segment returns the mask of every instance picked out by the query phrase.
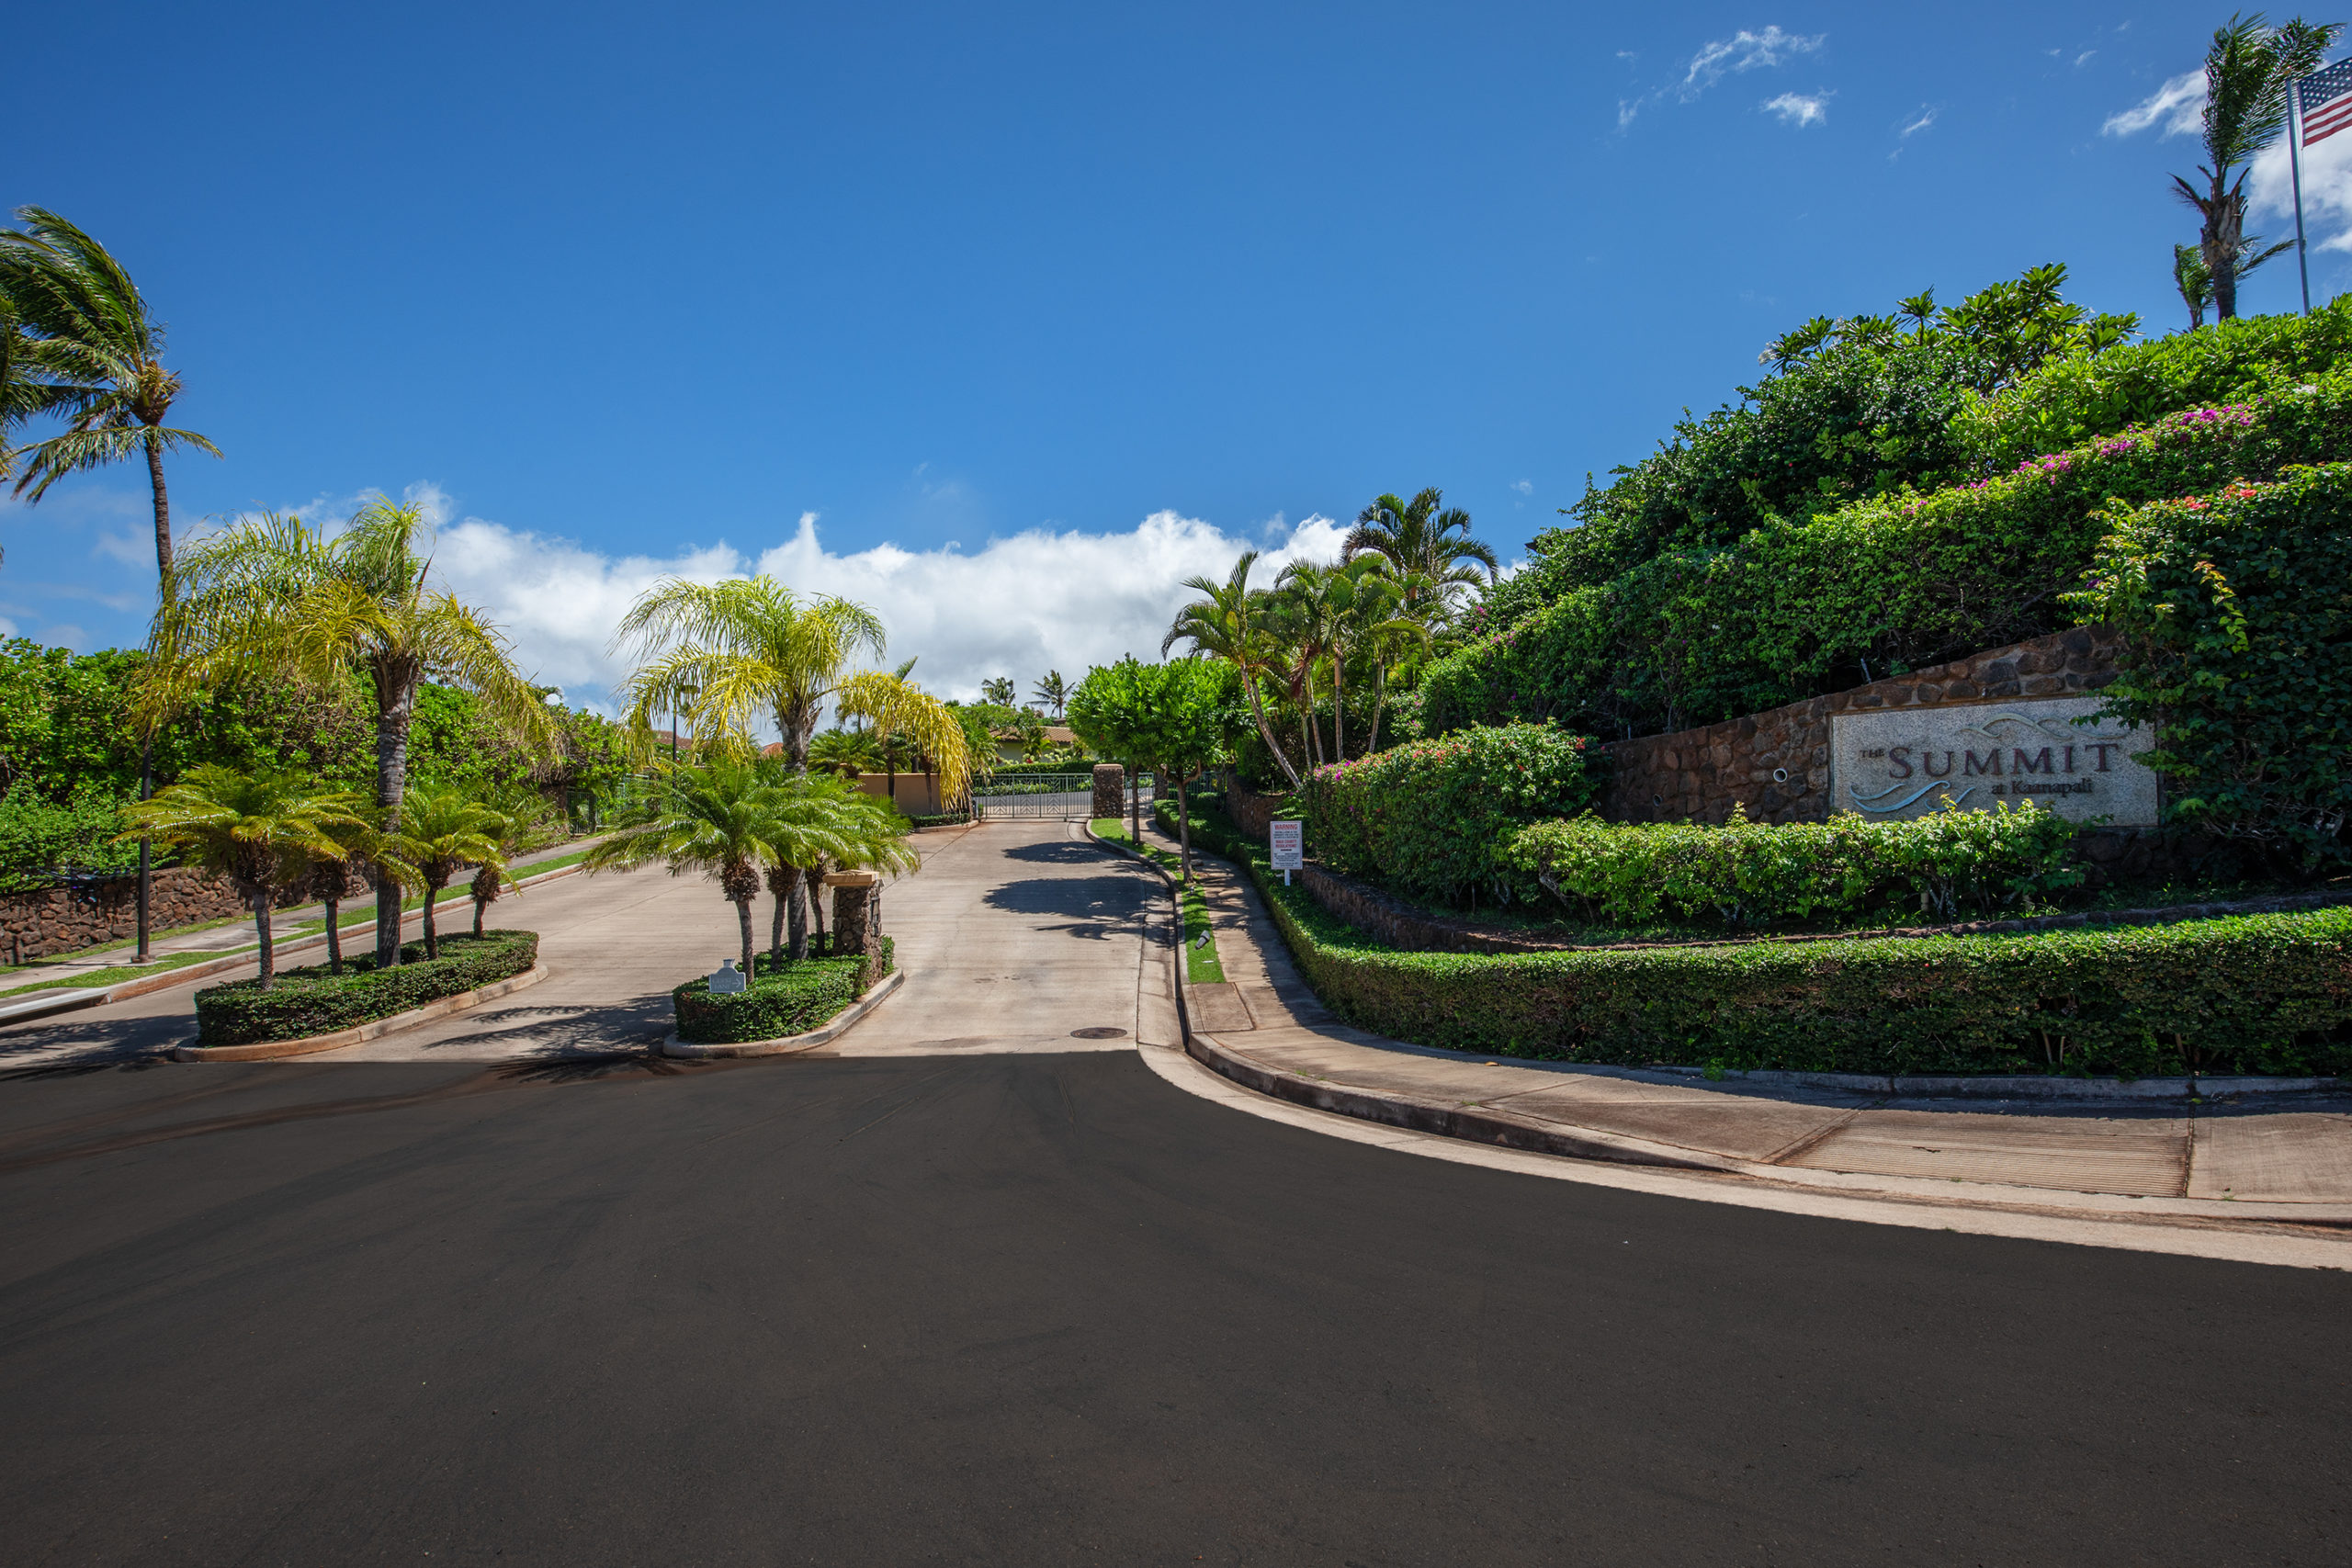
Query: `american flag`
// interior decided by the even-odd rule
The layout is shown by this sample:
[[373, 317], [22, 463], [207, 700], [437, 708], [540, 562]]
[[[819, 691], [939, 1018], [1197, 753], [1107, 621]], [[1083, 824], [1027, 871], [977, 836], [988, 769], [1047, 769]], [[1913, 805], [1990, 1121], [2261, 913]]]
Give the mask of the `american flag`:
[[2296, 85], [2302, 128], [2301, 144], [2308, 147], [2352, 125], [2352, 59], [2347, 59], [2299, 80]]

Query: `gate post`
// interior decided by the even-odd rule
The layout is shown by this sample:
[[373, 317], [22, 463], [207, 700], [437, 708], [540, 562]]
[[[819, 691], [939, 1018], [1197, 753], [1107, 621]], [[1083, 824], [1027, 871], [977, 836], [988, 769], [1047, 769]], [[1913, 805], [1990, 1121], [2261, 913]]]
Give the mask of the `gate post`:
[[1125, 768], [1117, 763], [1097, 763], [1092, 770], [1092, 794], [1091, 817], [1097, 819], [1119, 818], [1123, 813], [1122, 798], [1125, 789]]

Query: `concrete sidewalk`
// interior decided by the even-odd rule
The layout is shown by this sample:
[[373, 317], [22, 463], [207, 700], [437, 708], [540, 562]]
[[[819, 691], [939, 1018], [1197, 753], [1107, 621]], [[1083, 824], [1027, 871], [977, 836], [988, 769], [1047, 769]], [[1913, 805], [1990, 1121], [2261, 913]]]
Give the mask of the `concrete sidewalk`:
[[1345, 1025], [1304, 984], [1260, 898], [1232, 865], [1194, 854], [1227, 984], [1187, 987], [1192, 1055], [1232, 1081], [1289, 1101], [1371, 1122], [1510, 1148], [1679, 1171], [1717, 1183], [1764, 1183], [1905, 1201], [1987, 1205], [2201, 1225], [2255, 1225], [2342, 1236], [2352, 1266], [2352, 1099], [2298, 1096], [2248, 1104], [2098, 1105], [1909, 1100], [1816, 1089], [1695, 1084], [1668, 1072], [1483, 1058], [1407, 1044]]

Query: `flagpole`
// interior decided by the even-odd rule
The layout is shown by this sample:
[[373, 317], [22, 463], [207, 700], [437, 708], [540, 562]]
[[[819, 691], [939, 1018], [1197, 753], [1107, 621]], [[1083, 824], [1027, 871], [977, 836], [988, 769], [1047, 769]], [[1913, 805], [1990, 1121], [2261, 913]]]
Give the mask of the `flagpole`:
[[2290, 170], [2297, 230], [2296, 241], [2303, 314], [2307, 317], [2311, 314], [2303, 218], [2300, 181], [2300, 151], [2303, 131], [2300, 88], [2300, 82], [2290, 83], [2289, 92], [2290, 117]]

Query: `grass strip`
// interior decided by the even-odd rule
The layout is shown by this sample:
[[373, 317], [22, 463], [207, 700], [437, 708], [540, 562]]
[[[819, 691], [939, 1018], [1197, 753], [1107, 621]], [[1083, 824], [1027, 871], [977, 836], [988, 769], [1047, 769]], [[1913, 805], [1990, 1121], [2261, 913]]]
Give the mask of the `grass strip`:
[[1187, 982], [1193, 984], [1222, 984], [1225, 980], [1207, 907], [1197, 882], [1182, 881], [1181, 857], [1149, 844], [1137, 842], [1125, 832], [1123, 818], [1099, 818], [1091, 822], [1096, 836], [1140, 855], [1179, 880], [1180, 907], [1182, 918]]
[[184, 967], [219, 956], [215, 953], [198, 952], [169, 955], [145, 965], [124, 965], [111, 966], [17, 987], [0, 992], [0, 998], [45, 989], [79, 988], [99, 988]]

